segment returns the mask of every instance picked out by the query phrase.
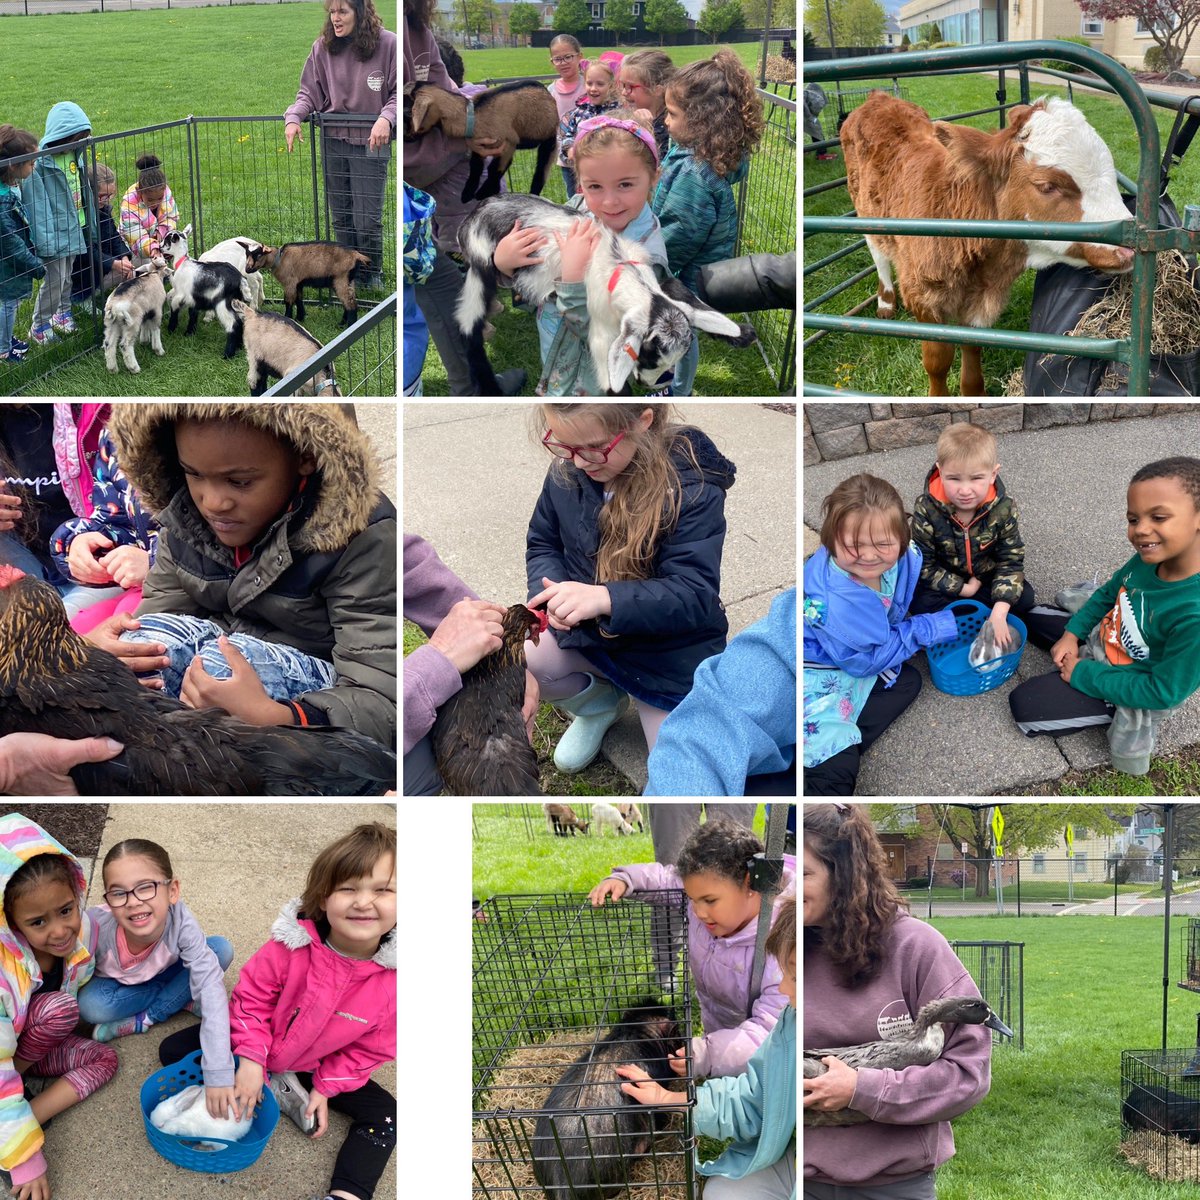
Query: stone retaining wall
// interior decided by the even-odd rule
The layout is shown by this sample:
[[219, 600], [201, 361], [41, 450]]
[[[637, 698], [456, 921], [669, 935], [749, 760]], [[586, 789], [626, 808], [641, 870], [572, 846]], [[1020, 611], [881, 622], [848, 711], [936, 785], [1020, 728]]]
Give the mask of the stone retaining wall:
[[970, 421], [997, 434], [1062, 425], [1162, 415], [1169, 412], [1194, 410], [1195, 403], [1146, 403], [1124, 402], [1096, 403], [995, 403], [959, 402], [829, 403], [810, 401], [803, 405], [804, 461], [806, 466], [874, 451], [893, 449], [936, 442], [942, 430], [953, 422]]

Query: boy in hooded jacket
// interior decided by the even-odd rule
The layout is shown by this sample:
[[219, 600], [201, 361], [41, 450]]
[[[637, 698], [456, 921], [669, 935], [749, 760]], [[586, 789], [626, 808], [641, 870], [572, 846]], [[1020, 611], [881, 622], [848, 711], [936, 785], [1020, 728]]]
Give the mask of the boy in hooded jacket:
[[43, 1130], [52, 1117], [92, 1095], [117, 1072], [118, 1060], [112, 1048], [74, 1035], [79, 1019], [77, 994], [94, 972], [97, 929], [84, 910], [86, 887], [80, 864], [59, 842], [18, 812], [0, 818], [0, 1074], [0, 1162], [19, 1200], [51, 1200]]
[[351, 729], [393, 747], [396, 735], [396, 513], [391, 501], [378, 489], [379, 469], [370, 443], [343, 406], [334, 404], [160, 403], [117, 406], [110, 427], [124, 471], [160, 524], [156, 555], [135, 618], [121, 613], [95, 627], [88, 639], [192, 707], [217, 707], [256, 725], [326, 725]]

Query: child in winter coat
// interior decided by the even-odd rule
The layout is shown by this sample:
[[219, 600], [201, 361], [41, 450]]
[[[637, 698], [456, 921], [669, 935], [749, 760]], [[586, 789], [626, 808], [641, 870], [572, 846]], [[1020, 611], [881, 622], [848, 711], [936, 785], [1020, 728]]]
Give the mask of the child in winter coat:
[[637, 403], [543, 404], [539, 415], [546, 424], [542, 444], [555, 457], [529, 525], [526, 560], [530, 608], [545, 605], [551, 627], [536, 646], [526, 641], [526, 665], [539, 683], [542, 695], [575, 717], [556, 748], [554, 761], [561, 771], [579, 771], [598, 754], [604, 733], [620, 714], [626, 694], [633, 696], [648, 746], [652, 749], [662, 723], [689, 691], [699, 662], [724, 648], [728, 624], [720, 599], [720, 565], [725, 531], [724, 502], [737, 470], [701, 430], [672, 423], [670, 405]]
[[86, 887], [80, 863], [54, 838], [17, 812], [0, 818], [0, 885], [3, 897], [0, 913], [0, 1155], [0, 1165], [9, 1175], [14, 1195], [22, 1200], [52, 1200], [42, 1129], [53, 1117], [90, 1096], [116, 1073], [118, 1062], [114, 1050], [73, 1033], [80, 1019], [77, 995], [93, 974], [98, 930], [83, 908]]
[[6, 124], [0, 126], [0, 362], [18, 363], [24, 359], [28, 350], [28, 343], [15, 338], [14, 330], [16, 315], [21, 301], [32, 294], [32, 280], [45, 277], [45, 268], [34, 251], [30, 224], [22, 202], [19, 184], [31, 174], [35, 166], [33, 158], [21, 163], [12, 163], [5, 160], [37, 151], [37, 141], [33, 134]]
[[22, 184], [22, 196], [28, 212], [36, 250], [47, 271], [36, 298], [29, 337], [39, 345], [47, 345], [58, 335], [70, 335], [78, 330], [70, 311], [71, 266], [76, 256], [87, 251], [83, 226], [96, 224], [95, 200], [87, 177], [83, 142], [91, 136], [91, 122], [78, 104], [60, 101], [50, 109], [39, 148], [44, 151], [33, 173]]
[[154, 564], [145, 580], [136, 620], [120, 613], [91, 630], [89, 640], [120, 657], [136, 672], [159, 672], [166, 691], [197, 707], [216, 706], [257, 725], [330, 725], [354, 730], [392, 746], [396, 735], [396, 521], [394, 505], [378, 490], [378, 465], [370, 443], [339, 404], [159, 403], [118, 406], [110, 424], [122, 467], [161, 527]]
[[85, 230], [90, 252], [75, 259], [72, 274], [72, 300], [86, 300], [95, 293], [103, 295], [133, 275], [134, 267], [129, 248], [117, 228], [112, 211], [112, 203], [116, 196], [116, 175], [106, 163], [97, 162], [88, 176], [95, 196], [98, 222], [96, 228]]
[[571, 161], [573, 157], [570, 153], [574, 145], [579, 127], [584, 121], [617, 108], [620, 102], [617, 92], [616, 79], [620, 61], [619, 56], [616, 62], [599, 59], [589, 63], [584, 74], [584, 94], [578, 98], [568, 115], [560, 121], [559, 139], [562, 155]]
[[[663, 903], [653, 892], [683, 889], [689, 898], [687, 912], [689, 953], [705, 1034], [691, 1040], [696, 1076], [726, 1076], [740, 1073], [775, 1025], [785, 1005], [779, 962], [767, 960], [758, 995], [749, 994], [761, 896], [750, 888], [746, 861], [764, 848], [752, 831], [723, 817], [702, 824], [683, 846], [675, 866], [652, 863], [619, 867], [589, 892], [593, 906], [603, 906], [607, 897], [640, 899], [643, 892], [648, 903]], [[781, 891], [794, 893], [795, 858], [786, 855]], [[683, 1048], [671, 1056], [671, 1068], [682, 1077], [687, 1067]]]
[[[696, 1105], [693, 1118], [696, 1133], [716, 1139], [735, 1139], [716, 1160], [697, 1162], [699, 1173], [709, 1178], [704, 1188], [705, 1200], [791, 1200], [795, 1197], [796, 1157], [795, 1125], [797, 964], [795, 895], [780, 900], [764, 949], [782, 968], [781, 991], [788, 1002], [767, 1038], [751, 1057], [744, 1073], [706, 1081], [696, 1089]], [[616, 1066], [616, 1073], [629, 1081], [620, 1089], [640, 1103], [651, 1105], [679, 1105], [681, 1096], [658, 1085], [640, 1066]]]
[[[350, 1115], [352, 1123], [338, 1155], [325, 1200], [370, 1200], [395, 1146], [397, 1100], [370, 1077], [373, 1070], [396, 1057], [396, 832], [380, 823], [360, 825], [321, 852], [310, 869], [303, 896], [289, 902], [272, 927], [271, 939], [245, 963], [230, 1000], [233, 1049], [239, 1057], [235, 1086], [239, 1116], [254, 1109], [266, 1080], [285, 1114], [305, 1133], [317, 1138], [327, 1131], [329, 1108]], [[164, 1066], [177, 1061], [199, 1048], [194, 1026], [163, 1040], [159, 1055]]]

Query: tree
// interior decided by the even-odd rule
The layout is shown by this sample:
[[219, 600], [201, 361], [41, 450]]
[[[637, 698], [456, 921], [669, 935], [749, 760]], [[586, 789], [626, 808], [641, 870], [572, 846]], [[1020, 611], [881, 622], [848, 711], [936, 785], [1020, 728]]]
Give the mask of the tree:
[[459, 6], [463, 14], [462, 21], [463, 32], [470, 37], [480, 37], [484, 34], [490, 34], [498, 12], [494, 0], [460, 0]]
[[1188, 48], [1200, 27], [1200, 0], [1079, 0], [1080, 8], [1086, 17], [1111, 21], [1123, 18], [1135, 18], [1148, 31], [1156, 44], [1161, 47], [1166, 58], [1168, 71], [1182, 70], [1182, 64]]
[[[774, 28], [794, 28], [796, 24], [796, 7], [795, 0], [770, 0], [769, 24]], [[742, 6], [744, 15], [746, 27], [760, 29], [768, 24], [767, 0], [743, 0]]]
[[568, 33], [577, 36], [585, 32], [590, 24], [590, 12], [585, 0], [559, 0], [554, 13], [553, 28], [556, 32]]
[[704, 7], [697, 21], [697, 28], [710, 37], [713, 43], [744, 22], [744, 15], [740, 0], [706, 0]]
[[643, 23], [646, 30], [659, 35], [662, 46], [664, 34], [684, 32], [687, 28], [688, 14], [680, 0], [646, 0], [643, 11]]
[[631, 0], [606, 0], [604, 7], [604, 13], [601, 25], [603, 29], [616, 33], [618, 45], [621, 35], [631, 30], [635, 23]]
[[861, 47], [873, 47], [881, 44], [888, 15], [878, 0], [844, 0], [840, 7], [840, 18], [835, 21], [835, 33], [841, 45]]
[[538, 8], [533, 4], [521, 0], [512, 6], [509, 12], [509, 29], [514, 36], [528, 37], [541, 28], [541, 18]]
[[907, 32], [904, 32], [901, 40], [900, 47], [900, 51], [907, 51], [911, 45], [909, 37]]

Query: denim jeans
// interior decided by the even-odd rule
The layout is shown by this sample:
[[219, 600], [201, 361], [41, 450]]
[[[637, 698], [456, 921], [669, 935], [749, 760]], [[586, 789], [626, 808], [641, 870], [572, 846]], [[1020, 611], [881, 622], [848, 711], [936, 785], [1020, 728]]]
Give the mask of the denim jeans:
[[[201, 656], [205, 671], [217, 679], [229, 678], [232, 672], [216, 640], [224, 631], [215, 622], [181, 614], [150, 613], [138, 617], [141, 629], [123, 632], [121, 640], [164, 644], [171, 662], [161, 673], [166, 694], [178, 698], [184, 674], [195, 655]], [[228, 638], [251, 664], [271, 699], [281, 701], [293, 699], [307, 692], [330, 688], [337, 678], [332, 665], [285, 644], [271, 642], [235, 632]]]
[[33, 578], [46, 581], [46, 569], [34, 553], [10, 532], [0, 533], [0, 565], [11, 565]]
[[21, 302], [18, 298], [9, 300], [0, 300], [0, 354], [8, 354], [14, 333], [16, 315]]
[[[95, 975], [78, 993], [79, 1015], [82, 1020], [94, 1024], [113, 1021], [145, 1012], [154, 1023], [160, 1023], [180, 1011], [192, 997], [189, 972], [179, 959], [150, 981], [140, 984], [125, 984], [115, 979]], [[227, 969], [233, 958], [233, 947], [225, 937], [215, 936], [206, 939], [208, 945], [215, 953], [223, 971]]]

